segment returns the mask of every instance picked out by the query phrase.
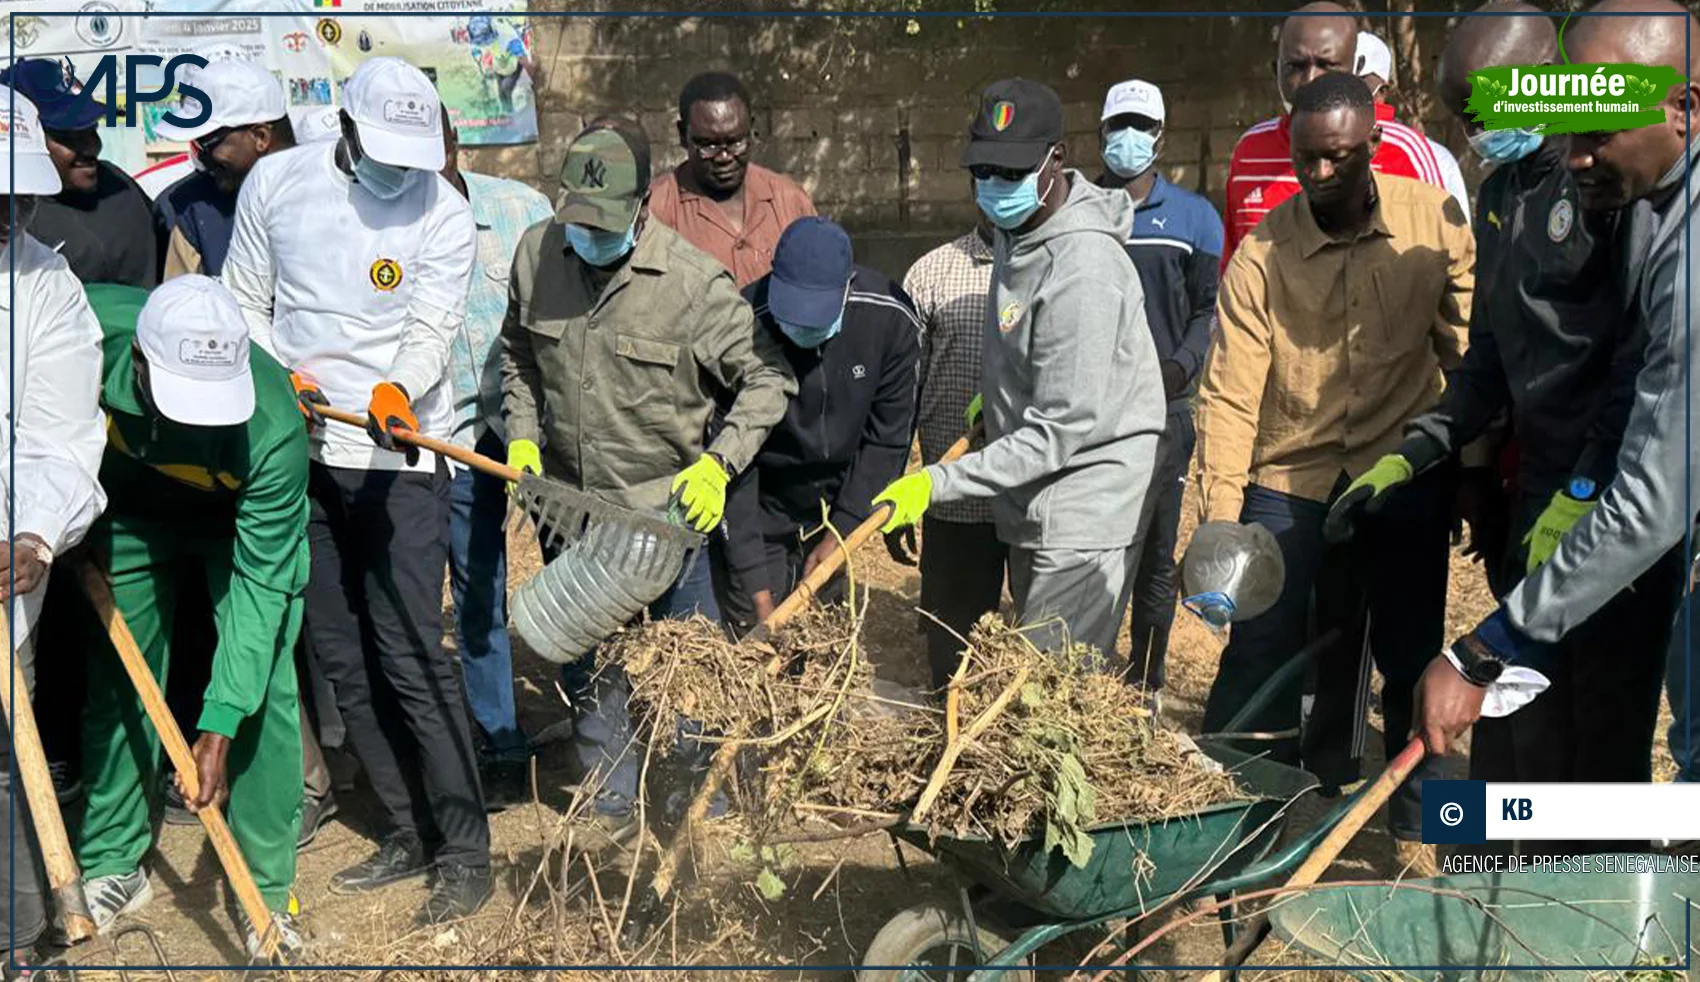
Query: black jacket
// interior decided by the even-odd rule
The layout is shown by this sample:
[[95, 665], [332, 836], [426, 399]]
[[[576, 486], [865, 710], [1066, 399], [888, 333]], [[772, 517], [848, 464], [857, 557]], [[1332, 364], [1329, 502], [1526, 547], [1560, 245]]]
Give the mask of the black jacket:
[[801, 349], [785, 338], [766, 307], [767, 277], [745, 288], [759, 326], [779, 340], [796, 375], [800, 389], [746, 471], [736, 477], [729, 491], [725, 519], [728, 561], [736, 571], [754, 570], [765, 563], [763, 539], [786, 537], [819, 524], [823, 500], [830, 508], [830, 522], [846, 535], [872, 512], [871, 498], [904, 471], [912, 438], [919, 376], [921, 328], [910, 299], [894, 282], [870, 268], [856, 267], [840, 333], [816, 350]]
[[1634, 397], [1634, 381], [1643, 357], [1621, 284], [1614, 247], [1619, 216], [1583, 211], [1565, 162], [1566, 146], [1562, 139], [1550, 139], [1531, 156], [1491, 173], [1478, 192], [1476, 213], [1477, 263], [1468, 352], [1449, 378], [1447, 390], [1438, 407], [1410, 422], [1404, 452], [1417, 469], [1475, 439], [1509, 405], [1519, 448], [1518, 487], [1523, 494], [1546, 497], [1577, 475], [1587, 475], [1603, 488], [1614, 475], [1617, 451]]

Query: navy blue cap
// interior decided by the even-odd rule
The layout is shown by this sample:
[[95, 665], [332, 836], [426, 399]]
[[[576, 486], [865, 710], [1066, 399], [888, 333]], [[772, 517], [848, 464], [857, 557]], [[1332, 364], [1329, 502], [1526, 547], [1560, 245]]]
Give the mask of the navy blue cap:
[[804, 327], [825, 328], [835, 322], [842, 312], [854, 267], [853, 250], [849, 236], [840, 226], [821, 216], [807, 216], [796, 220], [784, 230], [775, 249], [767, 297], [769, 310], [776, 320]]
[[29, 99], [38, 109], [40, 123], [44, 128], [60, 130], [81, 130], [93, 128], [105, 118], [105, 109], [102, 104], [73, 91], [67, 65], [52, 59], [28, 58], [19, 60], [0, 73], [0, 83], [10, 86], [20, 95]]

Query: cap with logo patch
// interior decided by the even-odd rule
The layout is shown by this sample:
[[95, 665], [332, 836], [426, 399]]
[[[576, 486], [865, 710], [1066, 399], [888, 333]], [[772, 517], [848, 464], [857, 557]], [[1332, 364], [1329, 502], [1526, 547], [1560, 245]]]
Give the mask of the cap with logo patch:
[[1101, 115], [1101, 122], [1120, 115], [1131, 114], [1148, 118], [1161, 123], [1165, 118], [1165, 107], [1160, 89], [1152, 83], [1138, 79], [1131, 79], [1112, 86], [1107, 92]]
[[1033, 170], [1044, 160], [1051, 147], [1063, 139], [1062, 105], [1055, 91], [1041, 83], [1015, 78], [994, 83], [984, 90], [980, 107], [970, 127], [969, 141], [963, 153], [961, 166], [968, 168], [982, 165], [1025, 171]]
[[198, 426], [227, 426], [245, 423], [254, 415], [255, 395], [246, 322], [233, 295], [216, 280], [196, 273], [172, 278], [153, 291], [137, 317], [136, 339], [148, 369], [149, 395], [161, 414], [174, 422]]
[[28, 98], [6, 86], [0, 85], [0, 139], [4, 140], [13, 165], [0, 173], [0, 194], [15, 195], [53, 195], [62, 191], [62, 182], [49, 154], [36, 107]]
[[330, 141], [339, 138], [341, 133], [340, 110], [333, 106], [315, 106], [291, 109], [289, 112], [297, 142], [304, 144]]
[[561, 191], [557, 201], [557, 221], [605, 231], [623, 232], [631, 226], [649, 188], [651, 163], [648, 142], [636, 134], [604, 124], [591, 126], [580, 133], [569, 145], [561, 172]]
[[74, 131], [94, 128], [105, 116], [105, 106], [74, 91], [72, 78], [69, 74], [69, 64], [50, 59], [24, 58], [0, 72], [0, 83], [9, 86], [34, 104], [38, 112], [41, 125], [49, 129]]
[[[193, 127], [177, 127], [162, 119], [155, 130], [164, 139], [188, 142], [221, 130], [277, 120], [286, 116], [288, 111], [283, 86], [273, 74], [257, 64], [243, 60], [228, 59], [210, 62], [205, 68], [186, 68], [178, 75], [180, 84], [192, 85], [205, 93], [212, 106], [206, 120]], [[201, 107], [198, 99], [185, 96], [175, 114], [187, 117], [199, 115]]]
[[365, 60], [349, 79], [344, 89], [344, 108], [355, 125], [362, 151], [380, 164], [434, 171], [441, 170], [446, 160], [442, 136], [441, 99], [429, 79], [420, 70], [398, 58], [383, 56]]

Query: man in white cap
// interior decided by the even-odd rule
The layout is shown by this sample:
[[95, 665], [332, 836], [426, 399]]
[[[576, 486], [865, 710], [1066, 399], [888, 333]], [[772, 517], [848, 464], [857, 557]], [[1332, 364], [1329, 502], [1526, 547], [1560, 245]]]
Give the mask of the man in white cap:
[[314, 106], [310, 107], [290, 109], [289, 114], [298, 144], [308, 144], [335, 141], [341, 137], [340, 110], [334, 106]]
[[[179, 618], [206, 614], [178, 603], [186, 567], [202, 569], [210, 593], [217, 646], [192, 749], [198, 773], [198, 793], [184, 796], [190, 812], [228, 800], [228, 822], [277, 926], [284, 951], [299, 949], [292, 890], [302, 787], [298, 697], [292, 650], [301, 625], [307, 568], [307, 441], [287, 373], [267, 352], [251, 346], [237, 302], [216, 280], [191, 273], [154, 290], [98, 283], [87, 290], [104, 332], [104, 376], [100, 399], [109, 423], [100, 476], [113, 501], [87, 538], [94, 553], [108, 561], [114, 598], [155, 676], [166, 682]], [[88, 658], [89, 699], [82, 721], [89, 804], [77, 846], [91, 914], [100, 930], [146, 904], [153, 894], [142, 861], [150, 846], [149, 793], [157, 784], [158, 740], [102, 626], [90, 616], [79, 621]], [[258, 939], [245, 918], [240, 922], [250, 956], [258, 952]]]
[[[1383, 123], [1396, 121], [1395, 107], [1386, 99], [1392, 77], [1392, 54], [1386, 43], [1376, 34], [1365, 31], [1358, 34], [1355, 73], [1368, 85], [1375, 100], [1375, 118]], [[1426, 140], [1433, 155], [1445, 188], [1459, 202], [1466, 216], [1471, 215], [1467, 187], [1455, 156], [1442, 144], [1423, 133], [1419, 119], [1410, 128]]]
[[[79, 284], [65, 260], [25, 231], [38, 196], [58, 194], [61, 187], [34, 105], [22, 95], [0, 85], [0, 123], [6, 131], [12, 165], [0, 170], [0, 265], [12, 272], [0, 280], [0, 305], [15, 327], [12, 343], [0, 348], [0, 369], [11, 382], [12, 425], [0, 430], [12, 470], [0, 472], [0, 491], [11, 504], [5, 541], [0, 541], [0, 598], [6, 598], [12, 652], [33, 690], [34, 666], [31, 632], [39, 614], [54, 554], [78, 543], [105, 504], [96, 476], [104, 437], [99, 407], [100, 331]], [[11, 928], [5, 963], [23, 964], [33, 960], [32, 948], [47, 926], [35, 840], [22, 795], [13, 800], [8, 732], [0, 729], [0, 805], [10, 817], [15, 861], [0, 865], [0, 918]]]
[[1156, 348], [1167, 408], [1164, 435], [1159, 443], [1151, 489], [1151, 524], [1143, 538], [1131, 596], [1131, 640], [1127, 678], [1148, 687], [1154, 705], [1165, 680], [1164, 665], [1178, 590], [1175, 557], [1183, 491], [1195, 441], [1191, 402], [1208, 348], [1215, 311], [1223, 237], [1223, 224], [1208, 199], [1164, 180], [1155, 165], [1162, 148], [1166, 111], [1161, 89], [1146, 80], [1130, 79], [1109, 88], [1101, 114], [1102, 155], [1107, 171], [1097, 180], [1100, 187], [1123, 189], [1136, 208], [1125, 248], [1143, 284], [1145, 313]]
[[440, 439], [451, 438], [454, 402], [447, 377], [451, 343], [461, 329], [475, 256], [476, 227], [468, 204], [438, 173], [445, 163], [440, 99], [423, 72], [398, 59], [379, 56], [363, 63], [345, 86], [341, 140], [263, 159], [251, 170], [238, 203], [235, 234], [222, 274], [244, 310], [252, 337], [292, 371], [302, 413], [314, 424], [317, 404], [367, 408], [367, 439], [349, 427], [316, 425], [311, 439], [312, 573], [307, 590], [309, 646], [335, 691], [349, 740], [382, 803], [388, 827], [374, 856], [332, 878], [333, 891], [363, 891], [436, 872], [420, 921], [437, 922], [471, 914], [490, 896], [489, 837], [459, 671], [443, 649], [441, 598], [446, 565], [450, 474], [444, 461], [395, 441], [391, 430], [409, 430]]
[[[238, 60], [216, 61], [194, 73], [190, 82], [205, 93], [213, 108], [201, 124], [183, 129], [163, 122], [158, 130], [161, 137], [190, 143], [195, 151], [196, 172], [171, 186], [153, 204], [163, 260], [163, 280], [189, 272], [219, 276], [232, 233], [238, 192], [251, 168], [266, 155], [293, 147], [296, 142], [282, 87], [275, 76], [256, 63]], [[190, 106], [185, 112], [194, 115], [199, 107]]]

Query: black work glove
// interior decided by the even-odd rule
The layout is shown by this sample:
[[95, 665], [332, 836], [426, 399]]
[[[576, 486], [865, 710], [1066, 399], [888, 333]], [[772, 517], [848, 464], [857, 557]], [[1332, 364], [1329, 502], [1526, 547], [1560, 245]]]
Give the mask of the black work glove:
[[917, 567], [919, 555], [915, 527], [912, 525], [884, 534], [884, 542], [888, 553], [894, 562], [904, 566]]

